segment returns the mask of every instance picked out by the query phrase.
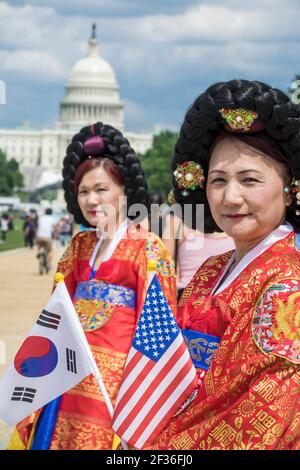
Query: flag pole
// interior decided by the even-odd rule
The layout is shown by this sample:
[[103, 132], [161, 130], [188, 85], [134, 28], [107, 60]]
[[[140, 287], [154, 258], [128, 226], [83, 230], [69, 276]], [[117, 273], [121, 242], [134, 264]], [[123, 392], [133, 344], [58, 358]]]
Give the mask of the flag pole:
[[[157, 264], [155, 259], [148, 259], [147, 268], [148, 273], [147, 282], [147, 289], [148, 289], [155, 275], [156, 271]], [[112, 451], [117, 449], [120, 441], [124, 450], [128, 450], [128, 444], [121, 438], [115, 433], [114, 434], [112, 447]]]
[[[148, 259], [147, 268], [148, 273], [147, 282], [147, 289], [148, 289], [156, 273], [156, 270], [157, 264], [155, 259]], [[116, 450], [120, 442], [121, 442], [122, 446], [124, 450], [128, 450], [128, 445], [124, 440], [124, 439], [119, 437], [115, 432], [114, 435], [112, 447], [112, 450]]]
[[156, 271], [157, 263], [155, 259], [149, 259], [148, 262], [147, 266], [148, 274], [148, 289], [156, 273]]
[[[74, 315], [77, 321], [76, 322], [77, 330], [79, 334], [85, 353], [86, 353], [92, 369], [93, 370], [93, 374], [100, 390], [109, 413], [112, 418], [114, 409], [107, 391], [104, 384], [102, 375], [97, 365], [84, 332], [77, 316], [78, 315]], [[61, 292], [68, 303], [69, 303], [71, 310], [75, 312], [74, 306], [72, 302], [68, 291], [64, 282], [64, 275], [58, 271], [55, 275], [55, 280], [57, 287]], [[129, 450], [128, 449], [127, 443], [121, 439], [122, 445], [125, 450]]]

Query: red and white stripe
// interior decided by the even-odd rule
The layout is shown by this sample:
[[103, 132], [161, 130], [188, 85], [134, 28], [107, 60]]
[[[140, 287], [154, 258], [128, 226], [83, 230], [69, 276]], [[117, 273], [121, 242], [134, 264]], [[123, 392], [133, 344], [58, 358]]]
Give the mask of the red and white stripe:
[[132, 347], [129, 353], [124, 373], [124, 378], [118, 394], [113, 416], [113, 428], [116, 433], [131, 445], [139, 449], [151, 444], [165, 426], [169, 419], [189, 396], [195, 388], [196, 371], [191, 360], [190, 355], [180, 333], [157, 363]]

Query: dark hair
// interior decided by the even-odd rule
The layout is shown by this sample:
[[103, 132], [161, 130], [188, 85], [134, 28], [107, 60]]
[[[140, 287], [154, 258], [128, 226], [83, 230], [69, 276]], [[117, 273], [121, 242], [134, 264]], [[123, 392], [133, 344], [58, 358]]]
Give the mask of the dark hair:
[[52, 215], [53, 211], [52, 212], [52, 208], [46, 208], [45, 213], [47, 215]]
[[[219, 134], [224, 128], [224, 120], [220, 112], [221, 108], [235, 109], [242, 108], [257, 112], [259, 121], [263, 130], [256, 134], [259, 140], [259, 133], [264, 137], [259, 145], [271, 147], [270, 142], [272, 142], [272, 156], [276, 155], [275, 146], [283, 158], [283, 162], [290, 168], [292, 177], [300, 180], [300, 107], [291, 102], [288, 96], [279, 90], [261, 82], [244, 80], [232, 80], [228, 82], [220, 82], [210, 87], [196, 99], [187, 112], [181, 128], [179, 138], [176, 144], [172, 165], [173, 172], [183, 161], [194, 161], [200, 164], [203, 170], [205, 178], [207, 178], [209, 160], [211, 148]], [[211, 220], [211, 229], [220, 230], [212, 218], [205, 191], [199, 187], [193, 191], [188, 191], [187, 197], [178, 186], [174, 176], [173, 181], [175, 198], [182, 206], [186, 203], [199, 204], [204, 204], [205, 221]], [[293, 226], [296, 231], [300, 231], [300, 219], [295, 212], [296, 202], [293, 196], [293, 204], [287, 210], [286, 218]], [[243, 139], [245, 143], [253, 134], [231, 133], [232, 137]]]
[[215, 139], [209, 151], [208, 160], [210, 161], [211, 156], [218, 143], [224, 139], [228, 139], [234, 142], [240, 141], [257, 152], [263, 156], [266, 155], [270, 157], [274, 160], [281, 164], [284, 168], [286, 173], [286, 177], [292, 179], [292, 170], [289, 164], [277, 142], [271, 139], [265, 131], [257, 133], [250, 134], [244, 133], [240, 133], [234, 134], [225, 130], [221, 130]]
[[70, 144], [67, 149], [67, 154], [63, 162], [63, 186], [68, 210], [74, 217], [75, 221], [79, 224], [83, 224], [89, 227], [90, 225], [83, 216], [78, 203], [74, 185], [77, 171], [82, 163], [92, 157], [91, 160], [104, 157], [109, 159], [118, 167], [118, 174], [122, 180], [127, 198], [127, 210], [134, 204], [139, 203], [148, 206], [148, 191], [144, 173], [139, 160], [134, 151], [130, 146], [128, 140], [123, 136], [121, 132], [109, 125], [98, 122], [90, 126], [83, 127], [78, 134], [74, 135]]

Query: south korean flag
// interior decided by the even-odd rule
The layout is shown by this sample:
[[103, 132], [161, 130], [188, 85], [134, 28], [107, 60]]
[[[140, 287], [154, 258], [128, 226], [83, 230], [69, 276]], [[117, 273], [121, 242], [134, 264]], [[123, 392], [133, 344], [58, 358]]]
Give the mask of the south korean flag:
[[8, 425], [13, 426], [27, 416], [73, 387], [95, 370], [95, 362], [82, 328], [64, 282], [59, 282], [48, 303], [42, 311], [30, 333], [21, 346], [14, 359], [9, 365], [0, 382], [0, 416]]

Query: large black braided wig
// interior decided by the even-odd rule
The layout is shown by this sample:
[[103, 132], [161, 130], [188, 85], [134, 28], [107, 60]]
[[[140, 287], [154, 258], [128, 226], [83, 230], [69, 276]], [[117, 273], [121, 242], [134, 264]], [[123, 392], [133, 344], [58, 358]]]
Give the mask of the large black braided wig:
[[76, 172], [81, 163], [89, 158], [90, 154], [85, 151], [85, 142], [92, 137], [99, 135], [104, 143], [103, 151], [96, 155], [92, 155], [92, 157], [107, 157], [114, 161], [118, 166], [118, 170], [123, 182], [127, 199], [127, 213], [132, 204], [143, 204], [148, 208], [148, 190], [145, 176], [138, 158], [127, 140], [120, 131], [109, 125], [98, 122], [90, 126], [83, 127], [80, 132], [73, 136], [71, 143], [67, 148], [67, 154], [63, 161], [63, 171], [62, 169], [64, 195], [67, 205], [67, 209], [74, 217], [76, 223], [91, 227], [83, 216], [77, 200], [77, 195], [75, 194], [74, 181]]
[[[200, 164], [203, 170], [206, 182], [208, 170], [210, 150], [216, 138], [224, 129], [224, 120], [220, 112], [222, 108], [234, 109], [241, 108], [257, 112], [259, 120], [263, 127], [263, 132], [277, 143], [288, 165], [293, 178], [300, 179], [300, 106], [293, 103], [285, 93], [262, 82], [243, 80], [233, 80], [217, 83], [211, 86], [195, 100], [186, 113], [175, 148], [172, 164], [173, 173], [179, 164], [188, 161], [193, 161]], [[173, 181], [173, 192], [175, 201], [181, 204], [204, 204], [205, 232], [221, 231], [212, 218], [206, 195], [205, 187], [189, 191], [187, 195], [180, 189], [174, 176]], [[300, 216], [296, 216], [296, 198], [293, 196], [293, 204], [287, 208], [286, 220], [291, 223], [296, 231], [300, 232]]]

